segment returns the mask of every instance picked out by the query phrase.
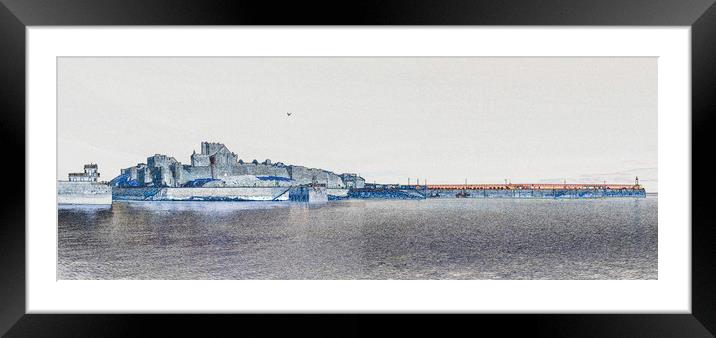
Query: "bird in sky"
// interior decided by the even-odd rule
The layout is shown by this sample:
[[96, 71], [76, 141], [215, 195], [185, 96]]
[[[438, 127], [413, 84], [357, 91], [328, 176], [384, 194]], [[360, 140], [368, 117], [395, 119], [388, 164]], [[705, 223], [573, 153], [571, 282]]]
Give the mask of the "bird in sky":
[[286, 116], [290, 116], [293, 114], [289, 112], [285, 113], [288, 115]]

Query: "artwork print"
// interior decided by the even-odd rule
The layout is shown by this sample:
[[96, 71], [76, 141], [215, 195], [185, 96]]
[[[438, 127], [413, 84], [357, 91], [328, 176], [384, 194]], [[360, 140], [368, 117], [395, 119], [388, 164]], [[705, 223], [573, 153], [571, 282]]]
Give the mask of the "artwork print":
[[57, 279], [62, 280], [359, 280], [485, 280], [658, 280], [657, 233], [657, 58], [646, 57], [58, 57], [57, 72]]

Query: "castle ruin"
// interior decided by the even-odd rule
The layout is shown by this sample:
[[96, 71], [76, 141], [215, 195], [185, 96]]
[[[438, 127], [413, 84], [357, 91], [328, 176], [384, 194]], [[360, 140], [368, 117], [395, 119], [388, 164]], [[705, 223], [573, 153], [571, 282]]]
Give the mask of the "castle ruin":
[[113, 186], [122, 187], [276, 187], [284, 187], [314, 184], [321, 184], [329, 188], [335, 188], [364, 187], [364, 179], [355, 174], [337, 174], [326, 170], [293, 165], [286, 165], [280, 162], [273, 163], [268, 159], [260, 163], [256, 160], [246, 163], [222, 143], [202, 142], [200, 153], [193, 152], [191, 156], [191, 164], [183, 164], [172, 157], [166, 155], [158, 154], [148, 157], [146, 163], [140, 163], [132, 167], [122, 169], [120, 175], [110, 182]]

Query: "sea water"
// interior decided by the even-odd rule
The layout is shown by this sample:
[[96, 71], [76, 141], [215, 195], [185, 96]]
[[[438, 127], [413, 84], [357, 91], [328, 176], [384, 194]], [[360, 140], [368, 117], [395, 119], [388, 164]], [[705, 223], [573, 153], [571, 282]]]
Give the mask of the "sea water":
[[58, 279], [473, 279], [657, 279], [657, 196], [643, 198], [558, 200], [544, 199], [438, 199], [416, 200], [348, 200], [314, 204], [298, 202], [116, 202], [109, 208], [63, 208], [58, 211]]

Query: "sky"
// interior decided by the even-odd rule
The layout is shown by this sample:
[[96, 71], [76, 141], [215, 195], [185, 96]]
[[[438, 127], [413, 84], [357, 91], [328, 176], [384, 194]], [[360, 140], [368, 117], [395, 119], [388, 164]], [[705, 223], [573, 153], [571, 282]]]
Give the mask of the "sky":
[[84, 163], [97, 163], [104, 181], [117, 176], [120, 169], [136, 165], [155, 153], [167, 154], [188, 165], [192, 151], [199, 151], [201, 141], [223, 142], [244, 161], [267, 159], [335, 171], [359, 173], [367, 182], [390, 183], [424, 182], [431, 183], [540, 183], [633, 183], [636, 175], [648, 192], [657, 192], [657, 58], [590, 58], [372, 57], [132, 58], [88, 58], [58, 57], [58, 179], [66, 179], [68, 172], [81, 172]]

